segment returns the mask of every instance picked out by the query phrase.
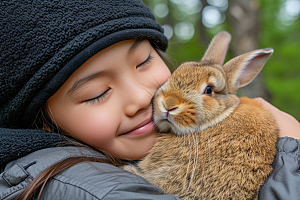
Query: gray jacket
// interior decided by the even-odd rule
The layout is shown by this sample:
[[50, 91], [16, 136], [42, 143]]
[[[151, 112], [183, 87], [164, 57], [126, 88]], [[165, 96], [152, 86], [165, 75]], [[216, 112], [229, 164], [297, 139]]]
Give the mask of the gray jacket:
[[[141, 177], [130, 173], [108, 164], [96, 162], [82, 162], [69, 168], [51, 179], [46, 186], [42, 194], [42, 200], [74, 200], [78, 199], [83, 200], [97, 200], [101, 199], [105, 200], [114, 199], [154, 199], [171, 200], [180, 199], [172, 195], [164, 195], [163, 191], [157, 187], [152, 185], [147, 181]], [[0, 176], [0, 200], [7, 200], [15, 199], [26, 186], [40, 173], [49, 167], [60, 161], [70, 157], [86, 156], [91, 157], [104, 158], [103, 155], [95, 151], [77, 147], [56, 147], [37, 151], [7, 164]]]
[[[165, 195], [161, 189], [151, 185], [143, 178], [132, 174], [108, 164], [95, 162], [82, 162], [71, 167], [52, 178], [45, 187], [41, 200], [58, 200], [62, 199], [67, 200], [73, 200], [78, 199], [82, 200], [111, 199], [163, 199], [180, 199], [172, 195]], [[49, 167], [60, 161], [70, 157], [87, 156], [92, 157], [103, 158], [103, 155], [97, 152], [83, 148], [75, 147], [56, 147], [37, 151], [17, 160], [10, 162], [1, 170], [0, 179], [0, 200], [7, 200], [13, 199], [40, 173]], [[279, 139], [277, 147], [277, 155], [273, 165], [274, 169], [270, 176], [261, 189], [259, 198], [264, 200], [279, 199], [300, 199], [300, 178], [299, 174], [300, 154], [300, 141], [292, 138], [285, 137]]]

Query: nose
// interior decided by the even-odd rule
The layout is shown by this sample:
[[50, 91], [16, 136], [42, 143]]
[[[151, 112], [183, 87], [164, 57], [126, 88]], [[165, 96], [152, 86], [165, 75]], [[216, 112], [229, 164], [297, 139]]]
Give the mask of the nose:
[[155, 91], [155, 89], [146, 86], [141, 83], [137, 83], [135, 84], [131, 84], [128, 86], [126, 91], [124, 91], [125, 114], [128, 116], [133, 116], [137, 115], [142, 112], [143, 112], [151, 106], [151, 99], [153, 98]]

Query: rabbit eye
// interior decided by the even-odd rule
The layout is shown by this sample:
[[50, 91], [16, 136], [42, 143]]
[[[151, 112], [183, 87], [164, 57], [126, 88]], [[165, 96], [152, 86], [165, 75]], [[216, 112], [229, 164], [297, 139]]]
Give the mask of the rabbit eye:
[[204, 94], [206, 94], [211, 95], [213, 91], [212, 92], [212, 87], [211, 86], [207, 86], [204, 92]]

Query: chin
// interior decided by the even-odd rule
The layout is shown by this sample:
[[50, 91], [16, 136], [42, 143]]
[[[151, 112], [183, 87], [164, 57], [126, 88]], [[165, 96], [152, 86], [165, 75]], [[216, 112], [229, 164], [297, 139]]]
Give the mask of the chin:
[[[143, 158], [148, 155], [149, 152], [144, 153], [146, 154], [132, 155], [130, 156], [125, 158], [125, 160], [139, 160]], [[124, 159], [123, 157], [122, 159]]]

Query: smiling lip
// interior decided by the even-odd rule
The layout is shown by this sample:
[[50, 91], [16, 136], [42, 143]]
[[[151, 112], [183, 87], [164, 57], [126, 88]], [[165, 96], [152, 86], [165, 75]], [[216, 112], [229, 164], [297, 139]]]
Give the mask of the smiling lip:
[[133, 136], [142, 135], [146, 133], [147, 133], [153, 129], [155, 125], [153, 120], [151, 119], [149, 119], [145, 121], [139, 125], [135, 128], [130, 131], [125, 133], [119, 136]]

